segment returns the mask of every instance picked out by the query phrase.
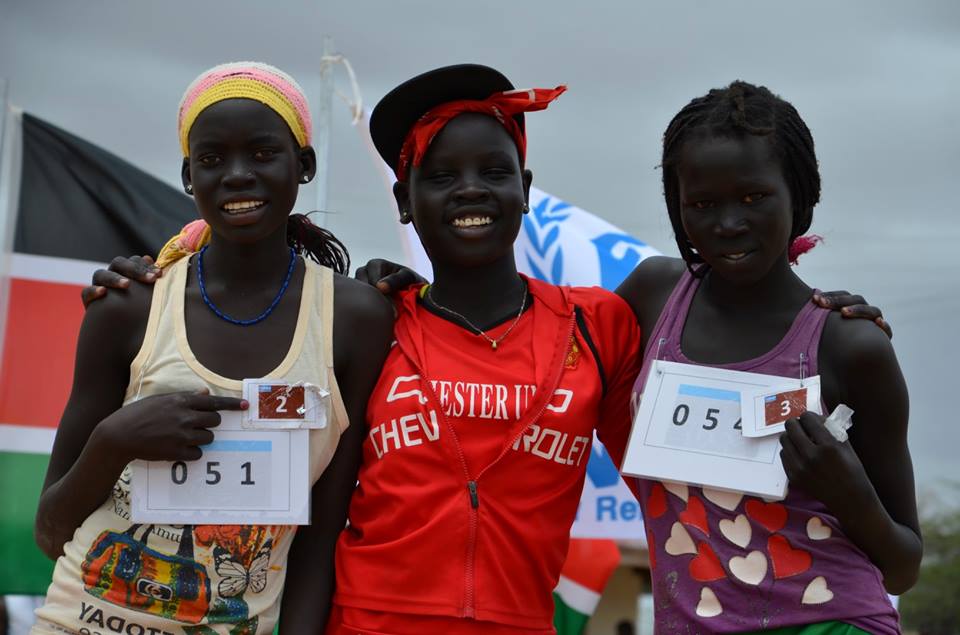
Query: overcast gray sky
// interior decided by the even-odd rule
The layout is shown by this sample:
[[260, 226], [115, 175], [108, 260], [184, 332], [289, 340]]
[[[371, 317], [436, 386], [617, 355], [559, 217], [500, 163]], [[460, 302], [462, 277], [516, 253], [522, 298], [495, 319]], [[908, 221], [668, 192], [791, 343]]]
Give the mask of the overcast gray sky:
[[[960, 3], [954, 1], [805, 1], [750, 0], [650, 2], [489, 1], [484, 3], [415, 1], [167, 0], [158, 3], [123, 0], [0, 0], [0, 77], [7, 79], [13, 103], [109, 150], [178, 187], [180, 158], [175, 128], [177, 104], [185, 87], [201, 71], [220, 62], [251, 59], [272, 63], [294, 75], [312, 97], [318, 93], [322, 36], [329, 35], [355, 68], [366, 103], [371, 105], [395, 84], [419, 72], [450, 63], [479, 62], [500, 68], [519, 86], [568, 84], [570, 89], [548, 112], [529, 118], [529, 163], [539, 187], [603, 217], [666, 253], [676, 254], [662, 199], [658, 161], [662, 133], [671, 116], [690, 99], [738, 78], [766, 85], [793, 103], [814, 132], [823, 178], [823, 201], [815, 213], [813, 229], [828, 241], [805, 258], [799, 270], [808, 282], [825, 289], [852, 288], [883, 309], [896, 330], [894, 342], [912, 393], [911, 442], [920, 487], [929, 487], [942, 478], [960, 478], [955, 364], [960, 357], [955, 325], [960, 319], [960, 286], [955, 251], [960, 241], [960, 120]], [[389, 197], [342, 103], [334, 107], [327, 226], [347, 243], [357, 264], [374, 255], [402, 258]], [[313, 190], [302, 191], [300, 210], [313, 209]], [[338, 74], [338, 88], [348, 91], [345, 77]]]

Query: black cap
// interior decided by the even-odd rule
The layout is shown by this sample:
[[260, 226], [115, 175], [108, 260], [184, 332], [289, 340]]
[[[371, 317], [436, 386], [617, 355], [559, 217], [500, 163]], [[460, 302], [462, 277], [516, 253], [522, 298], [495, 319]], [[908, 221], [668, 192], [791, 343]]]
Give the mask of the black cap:
[[[373, 109], [369, 124], [372, 140], [381, 157], [395, 172], [403, 144], [410, 130], [420, 117], [433, 108], [447, 102], [467, 99], [482, 100], [495, 93], [515, 89], [510, 81], [500, 72], [487, 66], [472, 64], [461, 64], [436, 69], [417, 76], [399, 85], [382, 98]], [[524, 118], [522, 113], [514, 117], [524, 130]]]

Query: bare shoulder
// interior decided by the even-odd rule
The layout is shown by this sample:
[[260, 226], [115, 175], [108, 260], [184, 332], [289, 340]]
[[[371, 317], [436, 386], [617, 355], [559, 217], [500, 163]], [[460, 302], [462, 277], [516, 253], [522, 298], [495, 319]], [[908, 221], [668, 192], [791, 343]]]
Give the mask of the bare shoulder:
[[880, 364], [885, 365], [896, 364], [896, 358], [892, 344], [886, 334], [870, 320], [858, 319], [845, 319], [836, 310], [828, 315], [821, 340], [820, 351], [824, 360], [841, 374], [870, 372], [873, 366]]
[[672, 291], [686, 269], [686, 264], [682, 259], [663, 256], [655, 256], [643, 260], [628, 276], [615, 291], [631, 306], [645, 332], [651, 330]]
[[341, 275], [334, 275], [334, 340], [335, 362], [341, 368], [352, 359], [370, 359], [379, 358], [381, 352], [388, 348], [393, 336], [394, 310], [388, 299], [375, 287]]
[[390, 302], [381, 292], [371, 285], [337, 274], [334, 278], [334, 310], [333, 341], [335, 370], [348, 403], [351, 390], [361, 390], [360, 403], [365, 404], [370, 390], [378, 377], [393, 338], [394, 311]]
[[665, 256], [655, 256], [643, 259], [627, 277], [618, 289], [629, 289], [644, 293], [653, 293], [665, 289], [671, 290], [686, 269], [686, 264], [682, 259]]
[[819, 348], [819, 367], [823, 383], [824, 397], [828, 404], [846, 403], [856, 410], [865, 404], [874, 402], [886, 404], [886, 409], [892, 411], [905, 405], [908, 399], [906, 385], [891, 342], [883, 331], [871, 321], [860, 319], [845, 319], [837, 312], [832, 312], [827, 318]]
[[361, 320], [363, 324], [370, 326], [382, 324], [392, 328], [394, 312], [389, 299], [373, 286], [339, 274], [334, 274], [334, 304], [336, 315], [339, 319]]

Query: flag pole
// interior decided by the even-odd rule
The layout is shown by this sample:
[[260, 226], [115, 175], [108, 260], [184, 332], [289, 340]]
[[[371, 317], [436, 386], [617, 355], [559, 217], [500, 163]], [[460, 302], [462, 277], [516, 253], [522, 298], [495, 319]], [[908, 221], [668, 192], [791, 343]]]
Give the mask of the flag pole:
[[[317, 168], [315, 180], [315, 201], [316, 209], [322, 212], [327, 212], [328, 196], [329, 153], [332, 123], [332, 105], [334, 93], [333, 54], [333, 42], [331, 36], [324, 36], [323, 41], [320, 68], [320, 89], [317, 110], [317, 115], [314, 126], [314, 147], [317, 159]], [[327, 226], [326, 213], [321, 213], [319, 221], [322, 226]]]
[[[12, 162], [18, 159], [8, 138], [10, 134], [8, 122], [12, 119], [8, 92], [9, 82], [0, 76], [0, 364], [2, 364], [6, 327], [7, 309], [9, 305], [9, 284], [10, 262], [13, 244], [13, 226], [16, 212], [17, 200], [12, 194], [19, 189], [14, 187], [12, 181], [16, 174], [13, 169]], [[11, 147], [7, 148], [8, 142]]]

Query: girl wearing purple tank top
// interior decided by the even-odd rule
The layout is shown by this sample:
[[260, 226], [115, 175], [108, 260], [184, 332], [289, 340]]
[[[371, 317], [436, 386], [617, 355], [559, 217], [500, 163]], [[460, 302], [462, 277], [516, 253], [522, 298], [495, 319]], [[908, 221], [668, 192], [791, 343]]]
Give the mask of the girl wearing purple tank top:
[[[908, 402], [906, 387], [889, 339], [866, 320], [847, 320], [812, 303], [817, 293], [792, 271], [791, 262], [814, 242], [801, 237], [811, 224], [813, 208], [819, 199], [820, 181], [811, 133], [792, 106], [766, 89], [738, 81], [692, 101], [673, 118], [664, 136], [663, 179], [666, 202], [682, 259], [656, 258], [644, 261], [617, 290], [634, 307], [644, 335], [645, 366], [658, 359], [792, 377], [821, 374], [824, 405], [848, 404], [856, 413], [848, 442], [838, 443], [823, 426], [824, 417], [809, 412], [787, 423], [780, 454], [791, 485], [786, 500], [775, 502], [685, 485], [642, 481], [639, 488], [645, 516], [654, 584], [657, 633], [899, 633], [898, 618], [885, 593], [903, 593], [916, 582], [922, 549], [907, 436]], [[639, 396], [646, 368], [634, 389]]]

